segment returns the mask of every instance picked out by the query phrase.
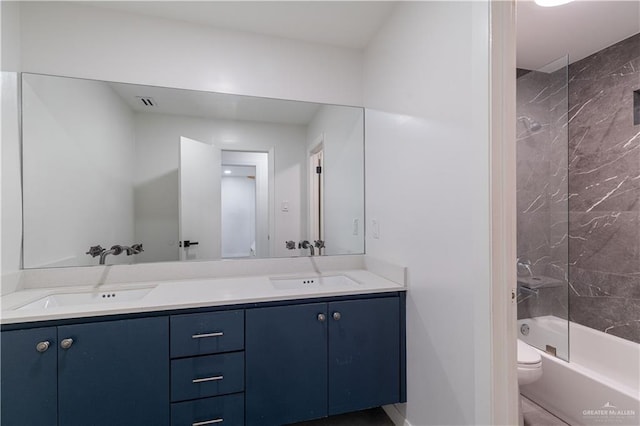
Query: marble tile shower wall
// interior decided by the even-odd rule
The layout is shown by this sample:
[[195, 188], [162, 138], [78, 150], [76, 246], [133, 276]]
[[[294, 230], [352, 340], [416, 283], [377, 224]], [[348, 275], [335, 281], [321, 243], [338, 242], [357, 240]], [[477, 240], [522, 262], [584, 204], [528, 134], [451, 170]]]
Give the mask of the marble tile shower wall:
[[553, 315], [567, 319], [568, 306], [567, 301], [568, 226], [567, 141], [566, 117], [567, 109], [567, 82], [566, 67], [551, 73], [533, 71], [524, 73], [517, 80], [517, 228], [517, 252], [519, 258], [530, 261], [534, 276], [556, 279], [560, 286], [540, 288], [537, 296], [521, 293], [518, 302], [518, 319], [547, 315]]
[[570, 268], [570, 317], [574, 322], [640, 343], [640, 125], [634, 125], [633, 113], [634, 91], [640, 90], [640, 33], [569, 66], [569, 178], [570, 242], [569, 246]]

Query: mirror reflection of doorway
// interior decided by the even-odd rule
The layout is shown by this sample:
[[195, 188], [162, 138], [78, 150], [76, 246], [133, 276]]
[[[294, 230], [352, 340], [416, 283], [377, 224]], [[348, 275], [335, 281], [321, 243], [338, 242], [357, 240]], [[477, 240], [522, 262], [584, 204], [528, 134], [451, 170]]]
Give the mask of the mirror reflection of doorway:
[[256, 166], [239, 166], [222, 164], [221, 189], [221, 198], [222, 230], [221, 234], [222, 252], [222, 258], [228, 258], [255, 257], [256, 253]]
[[222, 258], [269, 257], [269, 212], [268, 163], [268, 153], [264, 152], [233, 151], [223, 150], [221, 158], [221, 234]]
[[[324, 219], [323, 215], [324, 209], [324, 182], [323, 175], [324, 171], [323, 154], [323, 144], [321, 143], [310, 152], [309, 163], [309, 172], [310, 190], [309, 194], [310, 206], [310, 213], [309, 217], [310, 223], [310, 241], [313, 243], [318, 240], [324, 241]], [[318, 254], [322, 254], [322, 249], [318, 249]]]

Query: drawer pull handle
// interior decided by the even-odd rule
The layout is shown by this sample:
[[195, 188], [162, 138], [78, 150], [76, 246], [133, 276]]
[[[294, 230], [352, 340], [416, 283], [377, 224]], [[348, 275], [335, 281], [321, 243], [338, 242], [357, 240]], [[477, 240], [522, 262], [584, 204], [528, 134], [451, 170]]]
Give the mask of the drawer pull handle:
[[212, 333], [202, 334], [198, 334], [192, 335], [193, 340], [194, 339], [204, 338], [215, 337], [220, 337], [224, 335], [224, 333], [222, 332], [216, 332]]
[[192, 426], [202, 426], [214, 424], [223, 422], [223, 418], [218, 418], [216, 419], [193, 423]]
[[193, 378], [192, 383], [196, 384], [197, 383], [201, 383], [206, 382], [223, 380], [223, 376], [221, 374], [220, 376], [216, 376], [204, 378], [194, 379]]

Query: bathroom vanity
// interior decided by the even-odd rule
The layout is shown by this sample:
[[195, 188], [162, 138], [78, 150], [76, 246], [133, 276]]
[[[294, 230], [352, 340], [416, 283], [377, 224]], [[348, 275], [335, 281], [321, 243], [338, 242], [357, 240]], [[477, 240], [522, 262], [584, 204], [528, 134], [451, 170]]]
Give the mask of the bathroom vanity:
[[[118, 286], [96, 293], [102, 300], [92, 304], [46, 307], [34, 306], [32, 302], [69, 293], [69, 289], [22, 291], [3, 297], [2, 354], [2, 425], [211, 425], [279, 425], [406, 401], [405, 332], [405, 287], [363, 270], [336, 274], [281, 278], [249, 277], [209, 280], [189, 280], [160, 283], [138, 300], [120, 302]], [[25, 309], [9, 309], [5, 303], [13, 304]], [[165, 298], [178, 292], [181, 297]], [[85, 294], [78, 287], [75, 294]], [[121, 293], [132, 290], [125, 286]]]
[[21, 91], [22, 259], [13, 284], [1, 289], [1, 426], [232, 425], [281, 425], [406, 401], [405, 332], [405, 270], [368, 259], [364, 254], [364, 114], [363, 108], [24, 73], [19, 76]]

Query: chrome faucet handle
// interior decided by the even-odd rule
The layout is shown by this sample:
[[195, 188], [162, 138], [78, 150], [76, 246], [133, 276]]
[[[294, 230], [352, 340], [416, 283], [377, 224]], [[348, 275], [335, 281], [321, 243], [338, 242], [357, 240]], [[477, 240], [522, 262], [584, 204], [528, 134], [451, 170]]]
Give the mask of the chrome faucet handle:
[[88, 252], [85, 253], [92, 256], [92, 257], [96, 257], [102, 254], [106, 249], [103, 248], [99, 245], [95, 246], [91, 246]]
[[314, 243], [315, 247], [319, 249], [325, 248], [325, 241], [321, 240], [315, 240]]
[[[517, 271], [517, 275], [520, 276], [524, 274], [526, 274], [531, 277], [534, 275], [532, 269], [532, 263], [529, 259], [525, 258], [517, 258], [517, 264], [516, 262]], [[524, 269], [524, 272], [520, 272], [523, 271]]]
[[304, 240], [298, 243], [298, 248], [306, 249], [310, 247], [311, 245], [309, 241], [308, 240]]
[[286, 241], [285, 244], [286, 248], [290, 250], [296, 249], [296, 243], [294, 241], [290, 240], [288, 241]]
[[120, 245], [113, 245], [110, 250], [112, 253], [110, 254], [117, 255], [118, 255], [122, 253], [125, 249], [126, 248]]
[[127, 251], [127, 255], [133, 254], [137, 254], [144, 251], [143, 248], [143, 244], [141, 243], [137, 243], [132, 245], [131, 244], [130, 250]]

